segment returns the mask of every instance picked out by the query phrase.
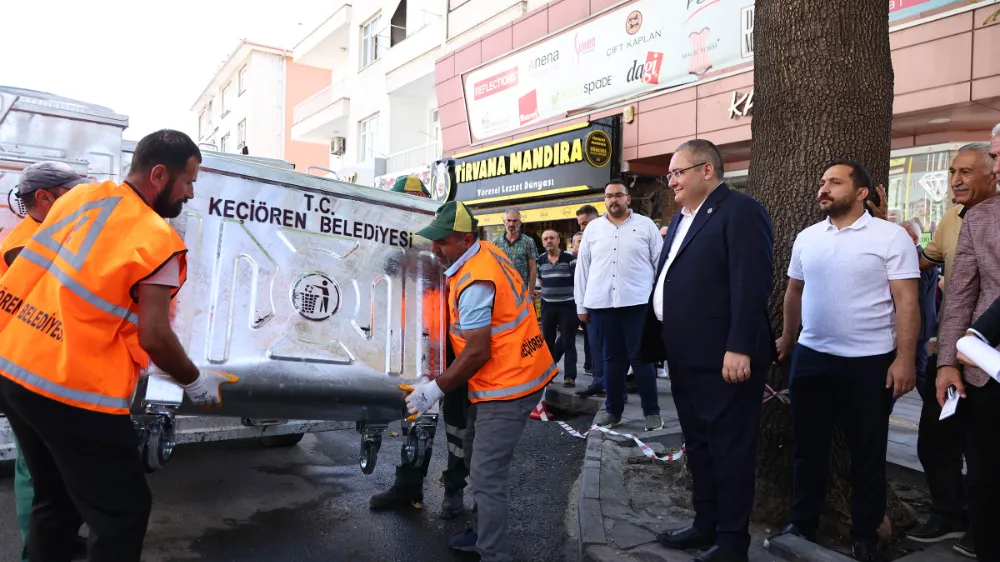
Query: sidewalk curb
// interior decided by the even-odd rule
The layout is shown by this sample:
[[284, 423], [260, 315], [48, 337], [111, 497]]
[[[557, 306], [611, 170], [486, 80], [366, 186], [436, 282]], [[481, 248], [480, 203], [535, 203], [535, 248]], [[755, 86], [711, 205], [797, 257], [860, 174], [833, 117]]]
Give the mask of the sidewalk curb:
[[601, 467], [604, 433], [594, 431], [587, 435], [587, 443], [581, 476], [580, 493], [578, 500], [579, 546], [579, 553], [581, 562], [604, 562], [617, 559], [607, 555], [615, 553], [608, 545], [604, 525], [602, 508], [600, 502], [600, 489]]

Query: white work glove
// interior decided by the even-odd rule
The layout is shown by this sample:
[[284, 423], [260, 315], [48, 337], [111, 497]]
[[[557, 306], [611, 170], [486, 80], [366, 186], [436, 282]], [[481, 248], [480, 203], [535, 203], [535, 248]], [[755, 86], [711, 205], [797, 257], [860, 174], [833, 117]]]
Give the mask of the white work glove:
[[406, 418], [406, 422], [411, 422], [429, 409], [439, 400], [444, 396], [436, 381], [427, 381], [423, 378], [415, 384], [403, 384], [399, 385], [400, 389], [407, 393], [405, 398], [410, 416]]
[[210, 407], [221, 406], [221, 398], [220, 385], [227, 383], [235, 383], [239, 380], [236, 376], [216, 371], [202, 370], [195, 381], [187, 385], [182, 385], [186, 394], [193, 404], [205, 407]]

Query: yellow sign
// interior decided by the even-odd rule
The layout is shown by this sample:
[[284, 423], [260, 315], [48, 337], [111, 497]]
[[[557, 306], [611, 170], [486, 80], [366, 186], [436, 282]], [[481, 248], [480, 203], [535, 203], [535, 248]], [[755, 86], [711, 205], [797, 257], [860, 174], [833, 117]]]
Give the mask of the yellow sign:
[[[520, 211], [522, 223], [526, 223], [575, 219], [577, 210], [586, 203], [576, 203], [573, 204], [534, 209], [525, 209]], [[475, 215], [479, 222], [479, 227], [493, 226], [503, 224], [504, 212], [502, 211], [497, 213], [481, 214]], [[607, 211], [604, 202], [591, 203], [597, 210], [601, 215]]]
[[584, 160], [582, 139], [578, 138], [571, 141], [562, 141], [529, 149], [513, 151], [508, 155], [501, 155], [490, 157], [476, 161], [460, 163], [456, 168], [456, 176], [459, 183], [471, 182], [511, 174], [531, 171], [564, 164], [579, 162]]

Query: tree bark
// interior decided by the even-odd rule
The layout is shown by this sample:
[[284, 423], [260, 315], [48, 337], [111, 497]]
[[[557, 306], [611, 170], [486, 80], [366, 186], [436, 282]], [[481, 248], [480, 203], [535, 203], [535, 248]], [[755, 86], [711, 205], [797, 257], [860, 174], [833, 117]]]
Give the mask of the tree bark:
[[[883, 0], [829, 0], [819, 12], [814, 3], [797, 0], [757, 0], [755, 11], [755, 83], [748, 193], [760, 201], [771, 215], [774, 230], [775, 286], [770, 305], [775, 336], [782, 334], [782, 307], [793, 240], [800, 231], [822, 219], [816, 200], [818, 182], [828, 163], [837, 158], [849, 158], [867, 166], [875, 184], [886, 184], [889, 166], [894, 76], [890, 54], [888, 27], [888, 4]], [[759, 452], [756, 519], [781, 525], [785, 524], [791, 500], [793, 443], [789, 407], [775, 399], [764, 404]], [[849, 457], [843, 437], [839, 432], [831, 456], [831, 476], [828, 503], [840, 517], [824, 517], [825, 524], [849, 522]], [[788, 361], [770, 372], [770, 384], [776, 391], [788, 388]]]

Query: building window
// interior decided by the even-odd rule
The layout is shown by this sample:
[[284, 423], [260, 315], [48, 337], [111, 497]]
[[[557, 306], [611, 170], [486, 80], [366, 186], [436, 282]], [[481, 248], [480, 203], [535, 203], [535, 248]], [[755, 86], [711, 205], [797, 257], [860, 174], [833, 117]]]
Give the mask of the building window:
[[938, 152], [890, 157], [889, 181], [886, 190], [888, 201], [888, 220], [895, 222], [914, 220], [920, 224], [922, 233], [920, 243], [926, 245], [929, 241], [942, 217], [953, 204], [951, 200], [952, 194], [949, 188], [949, 168], [953, 154], [946, 150]]
[[440, 141], [440, 133], [441, 131], [439, 117], [439, 112], [437, 108], [430, 110], [429, 125], [430, 134], [434, 141]]
[[238, 124], [237, 139], [238, 144], [237, 149], [242, 150], [246, 145], [246, 119], [242, 119]]
[[225, 85], [222, 91], [221, 109], [222, 109], [221, 117], [224, 118], [230, 112], [231, 108], [232, 99], [231, 98], [232, 87], [231, 82]]
[[377, 15], [362, 26], [361, 64], [361, 68], [365, 68], [379, 59], [380, 55], [379, 42], [377, 31], [380, 21], [381, 15]]
[[203, 139], [207, 130], [207, 125], [205, 121], [205, 112], [204, 110], [199, 114], [198, 123], [199, 135], [199, 139]]
[[221, 138], [220, 145], [220, 151], [224, 153], [227, 152], [229, 145], [230, 134], [228, 133]]
[[207, 128], [211, 126], [213, 122], [212, 118], [213, 102], [215, 100], [210, 100], [207, 105], [205, 112]]
[[377, 141], [378, 113], [364, 120], [359, 123], [359, 154], [358, 161], [361, 162], [367, 161], [373, 158], [375, 154], [375, 146]]
[[246, 91], [247, 85], [247, 66], [245, 65], [241, 67], [238, 73], [238, 95], [242, 95]]

